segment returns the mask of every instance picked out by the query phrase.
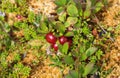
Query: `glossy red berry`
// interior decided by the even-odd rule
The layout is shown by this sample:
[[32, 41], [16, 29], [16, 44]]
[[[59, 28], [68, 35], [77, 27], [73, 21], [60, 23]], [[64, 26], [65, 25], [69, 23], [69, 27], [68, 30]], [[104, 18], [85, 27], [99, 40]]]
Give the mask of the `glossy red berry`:
[[23, 17], [20, 15], [15, 16], [18, 18], [16, 19], [21, 19]]
[[52, 48], [56, 51], [58, 50], [58, 46], [55, 42], [55, 44], [52, 44]]
[[62, 35], [59, 39], [60, 44], [62, 44], [63, 45], [66, 41], [67, 43], [67, 37], [63, 36]]
[[51, 31], [50, 33], [46, 34], [46, 37], [45, 37], [47, 41], [48, 42], [53, 44], [56, 43], [57, 39], [53, 34]]

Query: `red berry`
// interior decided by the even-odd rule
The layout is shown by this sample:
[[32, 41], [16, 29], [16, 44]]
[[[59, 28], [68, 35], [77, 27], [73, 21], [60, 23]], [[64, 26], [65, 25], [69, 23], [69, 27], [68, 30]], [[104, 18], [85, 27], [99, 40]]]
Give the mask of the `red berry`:
[[67, 43], [67, 37], [63, 36], [62, 35], [59, 39], [60, 44], [62, 44], [63, 45], [66, 41]]
[[18, 18], [16, 19], [21, 19], [23, 17], [20, 15], [15, 16]]
[[56, 43], [57, 39], [53, 34], [51, 31], [50, 33], [46, 34], [46, 38], [47, 42], [52, 43], [52, 44]]
[[58, 50], [58, 46], [55, 42], [55, 44], [52, 44], [52, 48], [56, 51]]

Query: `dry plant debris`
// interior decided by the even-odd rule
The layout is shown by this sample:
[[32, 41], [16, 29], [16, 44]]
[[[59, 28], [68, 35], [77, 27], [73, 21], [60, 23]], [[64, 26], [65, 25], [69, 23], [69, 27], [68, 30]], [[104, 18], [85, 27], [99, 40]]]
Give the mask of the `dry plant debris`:
[[[107, 65], [105, 65], [105, 70], [107, 70], [113, 68], [112, 72], [106, 77], [109, 78], [120, 78], [120, 38], [119, 34], [117, 38], [116, 38], [114, 43], [112, 44], [111, 45], [110, 52], [106, 52], [105, 56], [104, 57], [106, 61], [107, 59]], [[102, 15], [103, 20], [101, 22], [102, 24], [108, 27], [114, 27], [120, 24], [120, 0], [108, 0], [108, 7], [105, 12], [102, 13], [103, 17]]]
[[115, 43], [112, 44], [111, 51], [110, 52], [106, 52], [105, 56], [104, 57], [106, 61], [107, 59], [107, 65], [105, 65], [105, 70], [108, 70], [112, 68], [113, 69], [111, 73], [107, 76], [107, 78], [118, 77], [120, 77], [120, 45], [119, 47], [120, 43], [120, 36], [118, 37], [117, 38], [115, 42]]
[[102, 20], [101, 22], [107, 26], [115, 26], [119, 24], [120, 24], [120, 0], [108, 0], [108, 7], [106, 7], [106, 11], [102, 13], [103, 22]]
[[38, 66], [35, 71], [31, 74], [31, 78], [62, 78], [62, 73], [60, 69], [61, 68], [50, 66], [48, 65], [52, 63], [49, 58], [45, 59], [43, 62], [43, 66]]
[[42, 13], [42, 14], [48, 16], [46, 17], [51, 17], [51, 13], [55, 13], [56, 4], [55, 6], [54, 1], [56, 0], [31, 0], [29, 1], [30, 5], [29, 6], [30, 10], [34, 12], [35, 14]]

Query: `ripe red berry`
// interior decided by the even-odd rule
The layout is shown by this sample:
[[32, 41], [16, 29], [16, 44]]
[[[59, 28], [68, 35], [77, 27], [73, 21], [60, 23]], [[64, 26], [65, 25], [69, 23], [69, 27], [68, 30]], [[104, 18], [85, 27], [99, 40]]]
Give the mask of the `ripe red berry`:
[[18, 18], [16, 19], [21, 19], [23, 17], [20, 15], [15, 16]]
[[57, 39], [53, 34], [51, 31], [50, 33], [46, 34], [46, 38], [47, 42], [52, 43], [52, 44], [56, 43]]
[[62, 35], [59, 39], [60, 44], [62, 44], [63, 45], [66, 41], [67, 43], [67, 37], [63, 36]]
[[55, 44], [52, 44], [52, 48], [56, 51], [58, 50], [58, 46], [55, 42]]

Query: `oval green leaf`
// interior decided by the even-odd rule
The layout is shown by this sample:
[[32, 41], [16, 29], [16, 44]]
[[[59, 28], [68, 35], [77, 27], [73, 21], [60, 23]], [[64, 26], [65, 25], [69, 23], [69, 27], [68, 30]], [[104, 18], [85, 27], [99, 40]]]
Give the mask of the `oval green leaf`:
[[72, 4], [67, 7], [67, 11], [68, 15], [73, 16], [78, 16], [78, 10], [76, 6]]

